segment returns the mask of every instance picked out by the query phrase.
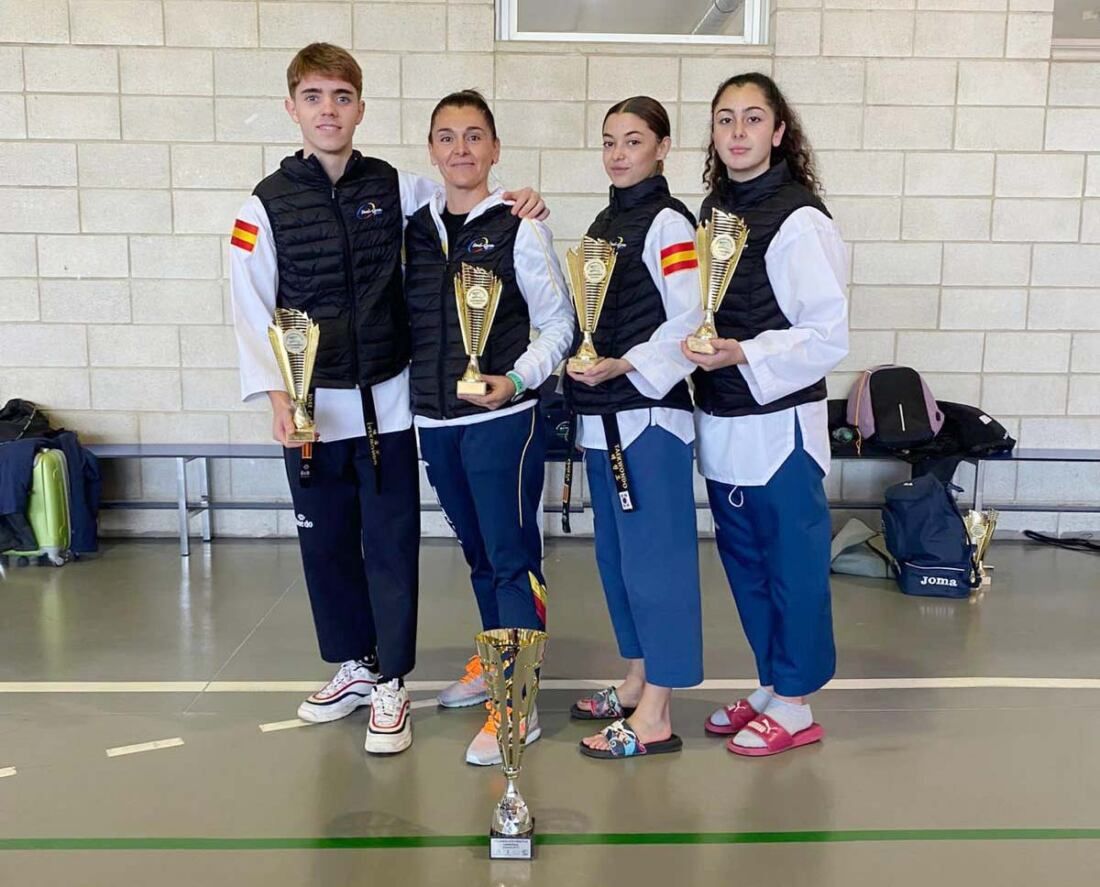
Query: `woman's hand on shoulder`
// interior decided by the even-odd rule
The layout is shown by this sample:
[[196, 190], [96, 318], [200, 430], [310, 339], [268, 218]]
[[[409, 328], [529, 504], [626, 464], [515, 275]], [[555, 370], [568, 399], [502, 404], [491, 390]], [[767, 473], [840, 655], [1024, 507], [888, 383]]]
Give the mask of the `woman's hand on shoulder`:
[[511, 210], [512, 214], [525, 219], [532, 219], [544, 221], [550, 214], [539, 192], [529, 187], [513, 191], [507, 191], [502, 194], [502, 199], [513, 204]]

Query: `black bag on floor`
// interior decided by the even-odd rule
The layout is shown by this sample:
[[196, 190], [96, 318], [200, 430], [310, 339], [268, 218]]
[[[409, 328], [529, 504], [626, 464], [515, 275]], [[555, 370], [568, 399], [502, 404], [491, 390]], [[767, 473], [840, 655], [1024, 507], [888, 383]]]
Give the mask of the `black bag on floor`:
[[969, 597], [970, 590], [981, 582], [974, 559], [974, 551], [951, 489], [932, 474], [890, 486], [886, 491], [882, 517], [886, 545], [893, 559], [895, 577], [902, 592], [911, 595], [957, 598]]

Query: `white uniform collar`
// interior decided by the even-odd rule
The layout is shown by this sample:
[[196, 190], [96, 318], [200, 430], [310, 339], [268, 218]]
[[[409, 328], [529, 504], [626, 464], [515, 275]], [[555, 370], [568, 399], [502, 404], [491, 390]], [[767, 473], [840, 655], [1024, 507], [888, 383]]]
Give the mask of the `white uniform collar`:
[[[446, 190], [441, 187], [434, 194], [429, 204], [431, 215], [435, 223], [442, 243], [447, 247], [447, 234], [441, 216], [446, 207]], [[487, 197], [470, 210], [467, 216], [467, 224], [492, 208], [503, 203], [503, 188], [497, 187]]]

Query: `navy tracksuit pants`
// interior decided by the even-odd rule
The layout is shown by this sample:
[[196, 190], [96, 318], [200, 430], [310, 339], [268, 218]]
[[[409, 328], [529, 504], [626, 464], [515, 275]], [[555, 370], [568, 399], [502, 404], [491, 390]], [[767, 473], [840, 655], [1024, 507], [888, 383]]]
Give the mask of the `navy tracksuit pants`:
[[836, 663], [829, 582], [831, 533], [830, 518], [819, 465], [802, 447], [800, 432], [796, 430], [795, 448], [774, 476], [764, 486], [735, 486], [707, 480], [707, 488], [715, 523], [716, 541], [746, 635], [756, 661], [760, 683], [782, 696], [799, 697], [820, 689], [834, 675]]
[[292, 495], [305, 574], [321, 655], [329, 663], [365, 657], [377, 651], [381, 672], [386, 678], [402, 677], [414, 667], [418, 602], [419, 510], [419, 474], [415, 432], [411, 429], [380, 435], [382, 482], [378, 492], [366, 437], [313, 444], [311, 485], [303, 488], [299, 482], [300, 449], [286, 449], [285, 462]]
[[540, 413], [537, 407], [478, 423], [419, 429], [421, 450], [428, 476], [446, 517], [454, 530], [471, 571], [471, 580], [484, 630], [507, 628], [545, 629], [545, 581], [542, 571], [542, 539], [539, 512], [544, 482], [545, 437]]

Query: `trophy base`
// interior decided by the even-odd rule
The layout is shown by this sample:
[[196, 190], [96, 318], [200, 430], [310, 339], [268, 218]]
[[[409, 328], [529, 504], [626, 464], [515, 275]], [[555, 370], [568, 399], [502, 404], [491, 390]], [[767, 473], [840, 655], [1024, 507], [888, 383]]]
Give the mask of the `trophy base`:
[[712, 344], [710, 339], [691, 336], [686, 339], [688, 350], [694, 353], [703, 354], [715, 354], [716, 350]]
[[456, 391], [459, 396], [464, 395], [470, 395], [483, 396], [488, 393], [488, 384], [483, 381], [463, 381], [461, 380], [457, 382]]
[[311, 430], [297, 430], [287, 434], [287, 441], [297, 443], [311, 443], [316, 442], [317, 438], [316, 432]]
[[578, 357], [572, 357], [568, 359], [566, 366], [568, 371], [582, 373], [590, 369], [603, 360], [602, 356], [594, 359], [590, 359]]
[[534, 824], [532, 820], [532, 830], [525, 835], [511, 836], [502, 835], [494, 831], [490, 831], [490, 859], [520, 859], [529, 860], [533, 858], [534, 836]]

